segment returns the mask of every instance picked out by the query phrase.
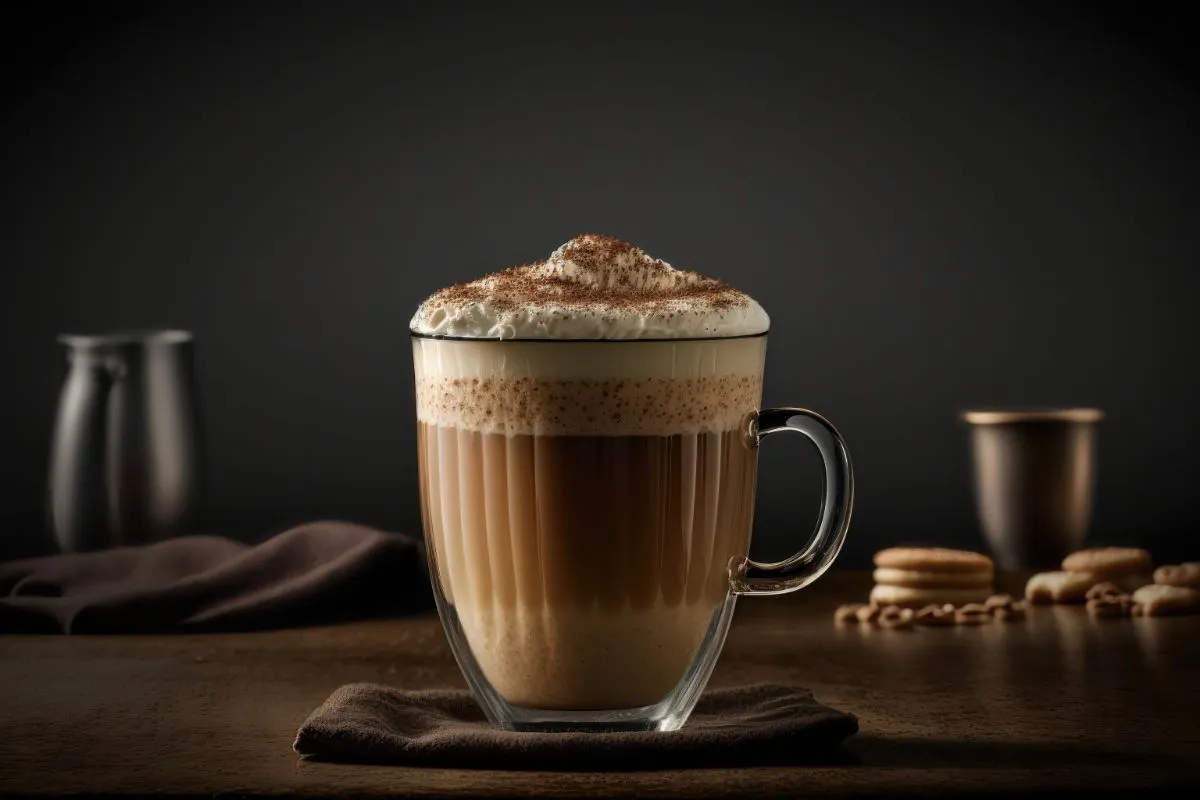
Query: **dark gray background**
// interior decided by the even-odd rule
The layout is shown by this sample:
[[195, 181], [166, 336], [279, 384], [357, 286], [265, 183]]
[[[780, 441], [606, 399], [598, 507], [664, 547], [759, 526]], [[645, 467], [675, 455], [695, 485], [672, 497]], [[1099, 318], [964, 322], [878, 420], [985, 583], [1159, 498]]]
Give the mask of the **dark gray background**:
[[[873, 548], [900, 540], [979, 546], [960, 409], [977, 404], [1092, 404], [1105, 408], [1095, 540], [1144, 542], [1164, 557], [1196, 556], [1193, 480], [1200, 457], [1195, 376], [1198, 336], [1197, 89], [1180, 20], [1088, 4], [828, 3], [781, 5], [671, 3], [559, 5], [288, 3], [93, 6], [84, 18], [67, 12], [7, 29], [3, 134], [3, 412], [0, 416], [0, 556], [47, 550], [43, 505], [46, 450], [62, 367], [57, 332], [172, 325], [195, 330], [210, 455], [208, 520], [213, 529], [251, 538], [309, 518], [335, 516], [407, 531], [418, 528], [411, 366], [405, 327], [416, 304], [435, 287], [544, 255], [573, 234], [594, 230], [627, 239], [674, 263], [723, 278], [761, 299], [773, 316], [766, 402], [819, 408], [845, 431], [858, 467], [860, 501], [843, 565], [865, 565]], [[758, 531], [760, 553], [778, 553], [809, 526], [815, 502], [816, 458], [773, 441], [764, 456]]]

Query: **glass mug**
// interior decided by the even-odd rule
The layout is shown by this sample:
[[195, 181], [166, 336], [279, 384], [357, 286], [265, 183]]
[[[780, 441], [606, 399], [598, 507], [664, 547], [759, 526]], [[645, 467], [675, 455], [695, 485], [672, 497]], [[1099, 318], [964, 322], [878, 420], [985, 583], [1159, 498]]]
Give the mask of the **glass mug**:
[[[490, 723], [507, 730], [676, 730], [686, 722], [720, 656], [738, 596], [795, 592], [827, 571], [844, 543], [853, 504], [853, 473], [846, 447], [836, 428], [818, 414], [799, 408], [759, 410], [767, 336], [665, 340], [498, 340], [414, 336], [421, 507], [435, 600], [451, 650]], [[784, 430], [800, 433], [815, 445], [825, 465], [822, 507], [816, 531], [804, 548], [783, 561], [762, 564], [748, 559], [759, 445], [764, 437]]]

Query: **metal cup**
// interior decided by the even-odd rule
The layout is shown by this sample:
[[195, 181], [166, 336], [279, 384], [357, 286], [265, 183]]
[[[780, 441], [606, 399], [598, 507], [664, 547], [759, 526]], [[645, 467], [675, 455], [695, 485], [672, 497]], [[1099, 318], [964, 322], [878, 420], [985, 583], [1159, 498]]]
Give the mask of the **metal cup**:
[[1091, 408], [1034, 410], [974, 410], [963, 413], [963, 419], [970, 425], [977, 508], [983, 533], [999, 565], [1004, 569], [1045, 568], [1057, 569], [1066, 555], [1082, 546], [1091, 520], [1096, 468], [1096, 425], [1103, 417], [1103, 411]]
[[92, 336], [62, 335], [69, 365], [61, 394], [50, 457], [49, 494], [49, 523], [61, 549], [70, 553], [117, 546], [142, 544], [193, 531], [200, 505], [201, 457], [191, 335], [184, 331], [161, 330]]

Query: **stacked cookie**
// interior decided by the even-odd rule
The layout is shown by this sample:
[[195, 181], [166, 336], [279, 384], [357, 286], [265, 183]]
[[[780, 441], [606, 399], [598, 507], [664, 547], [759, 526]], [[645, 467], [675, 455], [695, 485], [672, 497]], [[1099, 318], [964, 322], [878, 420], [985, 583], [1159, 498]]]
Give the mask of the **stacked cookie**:
[[920, 608], [930, 605], [960, 605], [983, 602], [992, 595], [994, 579], [994, 566], [991, 559], [980, 553], [942, 548], [895, 547], [879, 551], [874, 558], [875, 569], [873, 575], [874, 585], [869, 598], [872, 605]]

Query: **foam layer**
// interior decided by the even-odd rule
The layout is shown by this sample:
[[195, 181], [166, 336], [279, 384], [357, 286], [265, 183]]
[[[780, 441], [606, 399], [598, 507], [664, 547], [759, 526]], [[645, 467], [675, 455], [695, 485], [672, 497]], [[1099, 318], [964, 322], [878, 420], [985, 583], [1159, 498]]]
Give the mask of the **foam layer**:
[[413, 340], [418, 418], [421, 422], [461, 430], [503, 434], [653, 436], [735, 430], [746, 424], [747, 416], [760, 408], [765, 338], [664, 342], [605, 343], [601, 342], [479, 342], [417, 338]]
[[761, 306], [747, 295], [719, 281], [687, 270], [679, 270], [631, 245], [606, 236], [584, 234], [560, 246], [547, 260], [512, 268], [438, 291], [419, 307], [410, 324], [411, 331], [424, 335], [495, 339], [618, 339], [728, 337], [763, 333], [769, 328], [769, 318]]

